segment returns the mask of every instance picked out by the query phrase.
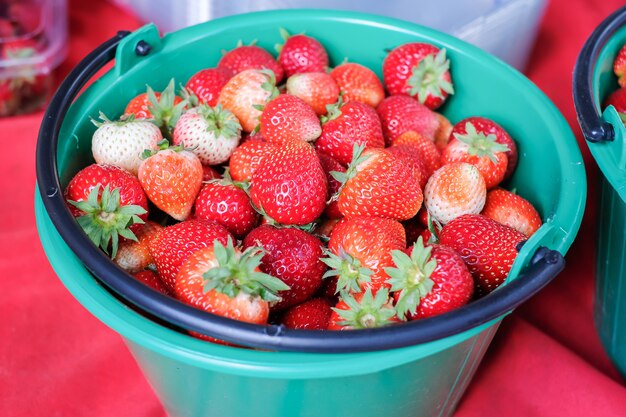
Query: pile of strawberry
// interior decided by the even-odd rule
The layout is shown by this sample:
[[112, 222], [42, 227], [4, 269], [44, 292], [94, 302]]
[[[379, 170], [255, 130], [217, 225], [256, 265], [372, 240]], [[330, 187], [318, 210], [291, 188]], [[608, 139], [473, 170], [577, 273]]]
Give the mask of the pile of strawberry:
[[605, 108], [610, 105], [614, 106], [620, 118], [626, 127], [626, 45], [623, 45], [614, 60], [613, 67], [614, 74], [616, 75], [619, 88], [613, 91], [606, 99], [604, 103]]
[[383, 63], [384, 85], [370, 69], [356, 63], [343, 63], [328, 71], [328, 53], [318, 41], [306, 35], [286, 36], [277, 59], [257, 45], [239, 46], [223, 55], [217, 66], [196, 72], [176, 97], [173, 80], [161, 94], [149, 89], [128, 103], [121, 119], [112, 122], [103, 116], [91, 141], [95, 162], [74, 176], [65, 193], [69, 206], [92, 241], [106, 251], [119, 266], [152, 287], [200, 309], [238, 320], [261, 324], [272, 322], [299, 329], [350, 329], [374, 327], [432, 316], [455, 309], [495, 289], [505, 280], [520, 247], [542, 224], [538, 213], [526, 199], [497, 186], [514, 173], [518, 156], [515, 142], [499, 124], [484, 117], [469, 117], [453, 125], [437, 110], [454, 91], [445, 50], [426, 43], [407, 43], [390, 52]]

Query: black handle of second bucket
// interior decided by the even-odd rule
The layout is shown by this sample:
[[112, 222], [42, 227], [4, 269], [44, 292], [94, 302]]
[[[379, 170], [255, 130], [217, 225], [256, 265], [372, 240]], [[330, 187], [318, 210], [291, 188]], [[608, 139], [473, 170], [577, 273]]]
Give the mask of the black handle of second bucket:
[[[80, 260], [88, 267], [97, 279], [133, 305], [176, 326], [235, 343], [263, 349], [308, 352], [331, 353], [372, 351], [397, 348], [433, 341], [466, 331], [503, 316], [531, 297], [546, 285], [563, 269], [565, 264], [562, 256], [559, 252], [543, 248], [538, 249], [530, 263], [515, 280], [478, 300], [451, 312], [435, 317], [377, 329], [357, 330], [343, 332], [294, 330], [275, 325], [261, 326], [229, 319], [199, 310], [158, 292], [141, 283], [119, 268], [88, 239], [67, 208], [62, 193], [57, 171], [56, 149], [62, 123], [71, 103], [80, 90], [96, 72], [114, 58], [117, 45], [129, 32], [121, 32], [91, 53], [68, 75], [53, 98], [42, 122], [37, 147], [37, 177], [39, 189], [48, 215], [63, 239]], [[146, 48], [138, 48], [137, 54], [144, 56]]]
[[611, 141], [615, 138], [615, 132], [613, 126], [601, 118], [601, 114], [597, 109], [593, 93], [593, 79], [594, 71], [600, 52], [606, 43], [616, 31], [626, 23], [626, 5], [613, 13], [602, 22], [592, 33], [583, 46], [576, 63], [573, 76], [573, 94], [577, 117], [585, 138], [591, 142]]

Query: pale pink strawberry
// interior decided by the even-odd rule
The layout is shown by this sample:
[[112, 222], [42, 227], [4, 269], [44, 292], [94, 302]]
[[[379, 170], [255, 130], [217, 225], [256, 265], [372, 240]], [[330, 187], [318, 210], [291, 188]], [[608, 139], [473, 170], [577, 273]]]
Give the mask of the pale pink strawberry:
[[262, 70], [250, 69], [241, 72], [230, 79], [220, 92], [218, 102], [235, 115], [239, 121], [244, 132], [253, 132], [258, 125], [263, 106], [270, 100], [279, 94], [276, 84], [276, 79], [273, 72], [268, 70]]
[[207, 105], [200, 105], [184, 112], [178, 121], [173, 133], [173, 144], [178, 145], [182, 144], [197, 155], [203, 165], [215, 165], [227, 161], [237, 146], [241, 137], [241, 125], [233, 113], [219, 105], [213, 108]]
[[481, 212], [486, 200], [486, 190], [485, 181], [476, 166], [463, 162], [456, 162], [443, 166], [435, 171], [428, 181], [424, 190], [424, 199], [425, 207], [434, 219], [444, 224], [464, 214], [476, 214]]

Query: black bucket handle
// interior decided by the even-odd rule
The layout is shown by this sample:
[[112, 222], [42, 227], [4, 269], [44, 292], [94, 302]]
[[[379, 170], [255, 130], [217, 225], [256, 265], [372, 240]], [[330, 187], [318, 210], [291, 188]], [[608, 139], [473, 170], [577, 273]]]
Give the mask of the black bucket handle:
[[607, 17], [592, 33], [585, 43], [576, 61], [573, 76], [573, 95], [578, 121], [585, 138], [591, 142], [613, 141], [615, 137], [615, 131], [613, 126], [602, 119], [601, 114], [597, 109], [593, 94], [593, 80], [594, 70], [600, 53], [606, 43], [613, 35], [619, 29], [626, 23], [626, 5]]
[[[533, 296], [550, 282], [566, 265], [560, 252], [541, 246], [533, 256], [529, 264], [517, 278], [488, 295], [456, 310], [434, 317], [382, 328], [345, 331], [317, 331], [288, 329], [281, 325], [256, 325], [230, 319], [199, 310], [158, 292], [136, 280], [116, 265], [89, 240], [71, 214], [64, 200], [57, 169], [57, 144], [63, 119], [73, 100], [81, 89], [96, 72], [114, 58], [117, 46], [130, 32], [121, 32], [98, 47], [75, 67], [57, 90], [44, 116], [38, 139], [36, 161], [38, 187], [46, 210], [57, 231], [69, 247], [98, 280], [133, 305], [173, 325], [237, 344], [271, 350], [325, 353], [340, 353], [385, 350], [430, 342], [461, 333], [502, 317]], [[135, 49], [138, 56], [145, 53], [146, 45], [140, 41], [141, 47]]]

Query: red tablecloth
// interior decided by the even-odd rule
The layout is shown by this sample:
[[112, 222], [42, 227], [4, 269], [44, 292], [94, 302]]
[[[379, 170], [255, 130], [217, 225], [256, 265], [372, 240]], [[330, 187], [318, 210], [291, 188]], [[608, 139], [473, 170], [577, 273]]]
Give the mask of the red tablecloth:
[[[47, 261], [38, 240], [33, 211], [33, 198], [35, 182], [34, 155], [37, 134], [42, 113], [0, 120], [0, 130], [4, 144], [0, 161], [0, 416], [164, 416], [163, 410], [120, 338], [79, 305], [57, 279]], [[568, 268], [539, 295], [505, 320], [458, 409], [456, 417], [626, 416], [626, 387], [604, 353], [593, 326], [592, 311], [597, 171], [578, 130], [571, 95], [571, 74], [578, 51], [593, 28], [610, 12], [623, 4], [624, 0], [552, 0], [548, 8], [527, 74], [559, 107], [579, 137], [589, 175], [589, 202], [583, 225], [576, 242], [567, 256]], [[70, 13], [70, 56], [58, 73], [64, 74], [92, 49], [120, 29], [135, 29], [139, 22], [108, 3], [73, 1]]]

